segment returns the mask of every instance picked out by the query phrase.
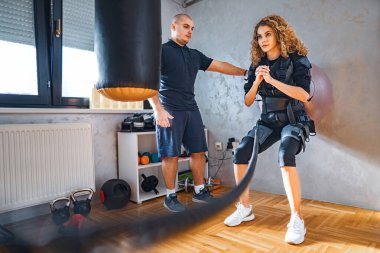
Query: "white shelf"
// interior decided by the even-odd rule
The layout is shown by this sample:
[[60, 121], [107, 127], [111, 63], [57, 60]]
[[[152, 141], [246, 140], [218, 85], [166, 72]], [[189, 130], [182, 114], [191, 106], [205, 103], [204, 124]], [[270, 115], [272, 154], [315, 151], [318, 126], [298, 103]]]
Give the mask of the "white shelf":
[[155, 135], [156, 132], [154, 131], [149, 131], [147, 132], [133, 132], [133, 134], [140, 135]]
[[[162, 167], [162, 162], [154, 163], [143, 165], [138, 164], [138, 153], [148, 152], [152, 154], [157, 153], [156, 138], [156, 131], [151, 131], [149, 132], [118, 132], [118, 162], [119, 178], [124, 180], [131, 186], [131, 200], [139, 204], [147, 200], [166, 195], [166, 189], [161, 167]], [[146, 175], [147, 177], [153, 175], [158, 178], [159, 182], [156, 188], [160, 193], [156, 195], [154, 191], [148, 192], [144, 192], [141, 188], [142, 174]], [[179, 163], [178, 167], [179, 171], [188, 170], [190, 167], [190, 157], [183, 158], [179, 157], [178, 163]], [[208, 177], [207, 170], [208, 165], [206, 162], [205, 167], [205, 177]], [[177, 186], [178, 178], [176, 181], [176, 191], [183, 190]], [[205, 128], [206, 142], [207, 140], [207, 131]]]
[[118, 133], [133, 135], [139, 135], [137, 136], [144, 135], [154, 135], [157, 133], [154, 131], [138, 132], [130, 132], [126, 131], [122, 131]]
[[140, 203], [147, 200], [158, 197], [166, 195], [166, 188], [161, 186], [157, 186], [156, 188], [159, 193], [157, 195], [154, 191], [148, 192], [140, 191], [139, 198], [140, 202], [137, 203]]
[[[159, 163], [152, 163], [145, 165], [138, 165], [138, 169], [140, 170], [141, 169], [149, 168], [159, 166], [163, 165], [162, 164], [162, 162], [157, 162]], [[183, 162], [190, 161], [190, 157], [185, 157], [187, 158], [179, 158], [178, 162], [181, 163], [179, 162]]]

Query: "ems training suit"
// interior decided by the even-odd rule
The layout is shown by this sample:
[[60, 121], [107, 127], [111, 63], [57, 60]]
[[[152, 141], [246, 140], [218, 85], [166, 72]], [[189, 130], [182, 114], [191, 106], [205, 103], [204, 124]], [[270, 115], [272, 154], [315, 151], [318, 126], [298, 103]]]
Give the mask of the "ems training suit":
[[181, 153], [181, 144], [183, 144], [187, 151], [191, 153], [206, 152], [207, 148], [202, 119], [195, 99], [194, 86], [197, 74], [199, 70], [206, 71], [213, 59], [207, 57], [197, 50], [188, 48], [187, 46], [181, 46], [171, 40], [162, 45], [161, 66], [161, 83], [159, 91], [159, 99], [165, 110], [175, 118], [169, 119], [171, 127], [165, 128], [158, 126], [156, 127], [158, 152], [161, 157], [178, 157]]
[[[263, 152], [276, 142], [280, 140], [281, 142], [278, 155], [278, 162], [280, 167], [287, 166], [296, 167], [295, 155], [305, 148], [305, 141], [308, 140], [310, 132], [314, 133], [314, 123], [306, 113], [303, 103], [288, 96], [263, 80], [258, 89], [258, 93], [262, 98], [262, 113], [257, 125], [244, 137], [235, 152], [234, 161], [235, 164], [248, 164], [252, 154], [255, 131], [258, 131], [259, 145], [259, 153]], [[257, 66], [250, 66], [248, 77], [248, 81], [244, 86], [246, 95], [250, 89], [256, 77], [255, 74], [256, 67], [262, 65], [266, 65], [270, 67], [270, 73], [273, 78], [287, 84], [303, 88], [306, 92], [310, 93], [310, 87], [311, 75], [310, 73], [311, 65], [307, 58], [295, 52], [290, 54], [288, 58], [280, 57], [273, 61], [269, 61], [265, 56], [261, 59]]]

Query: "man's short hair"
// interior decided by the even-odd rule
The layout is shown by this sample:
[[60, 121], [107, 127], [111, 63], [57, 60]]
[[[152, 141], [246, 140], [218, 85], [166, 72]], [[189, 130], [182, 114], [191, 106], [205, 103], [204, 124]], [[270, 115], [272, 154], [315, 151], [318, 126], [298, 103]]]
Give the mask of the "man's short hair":
[[186, 17], [190, 19], [191, 20], [192, 20], [191, 16], [187, 15], [189, 14], [182, 13], [180, 13], [174, 16], [172, 21], [173, 23], [177, 23], [184, 17]]

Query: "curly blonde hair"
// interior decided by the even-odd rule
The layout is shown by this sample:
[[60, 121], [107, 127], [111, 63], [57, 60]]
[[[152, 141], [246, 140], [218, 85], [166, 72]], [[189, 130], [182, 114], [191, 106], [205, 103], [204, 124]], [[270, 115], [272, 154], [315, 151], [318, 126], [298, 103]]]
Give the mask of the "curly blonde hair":
[[257, 31], [260, 26], [268, 26], [272, 28], [276, 34], [276, 38], [280, 45], [280, 51], [282, 57], [287, 58], [290, 53], [298, 52], [301, 55], [306, 56], [308, 52], [307, 48], [304, 44], [297, 36], [294, 30], [291, 26], [286, 20], [281, 17], [277, 15], [271, 15], [261, 19], [255, 26], [251, 43], [251, 60], [253, 66], [257, 66], [261, 58], [265, 56], [265, 53], [261, 49], [259, 45], [257, 35]]

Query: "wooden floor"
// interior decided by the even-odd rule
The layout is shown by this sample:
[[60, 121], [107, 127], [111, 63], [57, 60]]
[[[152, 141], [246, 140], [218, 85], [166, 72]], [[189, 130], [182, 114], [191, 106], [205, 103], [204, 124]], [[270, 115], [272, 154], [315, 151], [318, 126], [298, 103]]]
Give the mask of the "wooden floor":
[[[223, 223], [224, 218], [235, 210], [235, 206], [230, 206], [201, 224], [179, 233], [174, 237], [168, 238], [148, 247], [131, 246], [126, 235], [121, 234], [115, 237], [97, 240], [96, 245], [88, 252], [232, 252], [236, 253], [251, 252], [340, 252], [380, 252], [380, 212], [309, 200], [302, 200], [302, 210], [307, 230], [306, 239], [303, 244], [296, 246], [286, 244], [283, 239], [286, 231], [286, 226], [289, 220], [289, 207], [285, 196], [259, 192], [254, 192], [251, 197], [254, 208], [256, 219], [250, 222], [246, 222], [237, 227], [226, 227]], [[104, 220], [116, 220], [121, 216], [130, 216], [132, 220], [143, 216], [160, 214], [168, 212], [162, 206], [163, 197], [145, 202], [141, 206], [130, 202], [125, 209], [108, 211], [100, 204], [95, 204], [89, 218], [90, 222], [100, 223]], [[37, 237], [43, 233], [44, 224], [51, 223], [50, 217], [45, 216], [7, 226], [7, 228], [17, 233], [22, 233]], [[180, 200], [187, 205], [197, 205], [191, 202], [191, 194], [183, 192], [178, 194]], [[32, 252], [57, 252], [57, 248], [41, 247], [36, 249]], [[216, 196], [222, 194], [225, 190], [221, 189], [213, 192]], [[0, 246], [0, 252], [10, 252], [5, 248]]]

